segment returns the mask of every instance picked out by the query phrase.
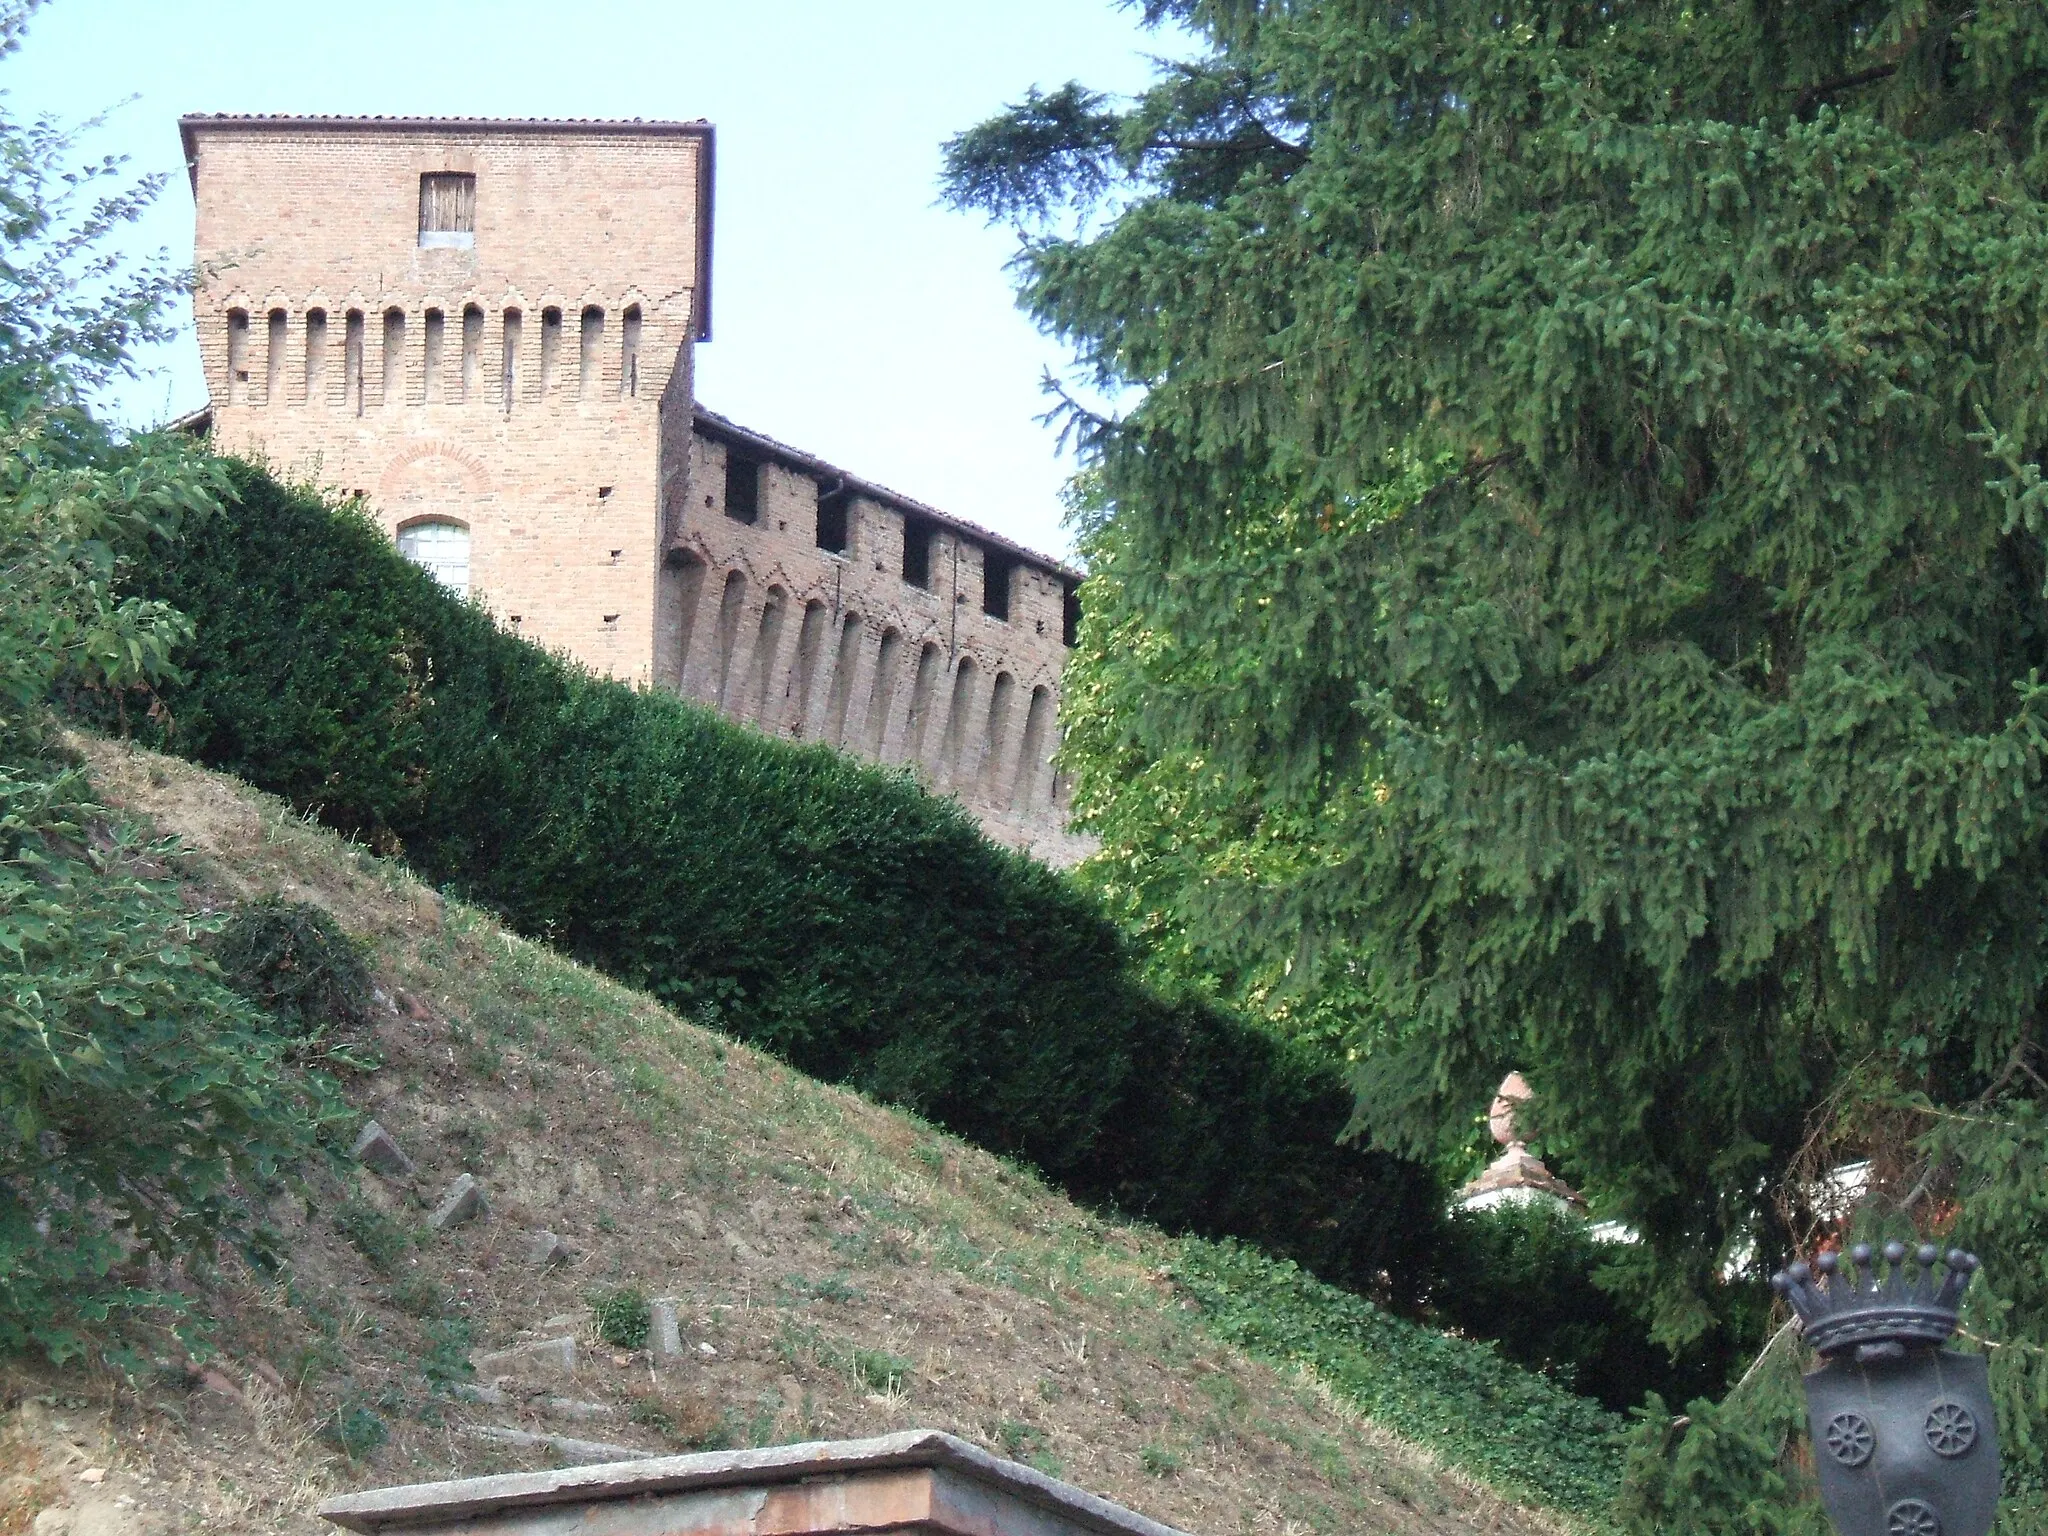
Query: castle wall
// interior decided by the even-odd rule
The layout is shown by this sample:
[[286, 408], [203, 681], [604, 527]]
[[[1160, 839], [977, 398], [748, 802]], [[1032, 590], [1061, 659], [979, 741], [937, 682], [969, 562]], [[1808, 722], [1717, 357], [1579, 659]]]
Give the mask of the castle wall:
[[[957, 525], [856, 490], [848, 497], [844, 551], [820, 547], [819, 508], [835, 488], [830, 467], [781, 462], [701, 417], [690, 446], [688, 489], [673, 531], [668, 565], [680, 619], [671, 663], [682, 693], [785, 739], [826, 742], [869, 760], [906, 767], [934, 789], [962, 801], [994, 838], [1057, 864], [1072, 863], [1093, 843], [1066, 830], [1067, 788], [1053, 767], [1069, 590], [1077, 577], [1045, 560], [1027, 561]], [[749, 524], [727, 514], [728, 460], [735, 455], [758, 464], [755, 517]], [[903, 574], [906, 529], [921, 523], [929, 540], [928, 581], [918, 585]], [[1007, 618], [985, 612], [985, 561], [1009, 567]]]
[[[962, 802], [997, 840], [1067, 864], [1090, 845], [1065, 831], [1066, 789], [1051, 767], [1074, 571], [714, 418], [694, 404], [693, 345], [708, 335], [710, 142], [709, 125], [195, 117], [183, 122], [197, 205], [197, 328], [218, 446], [356, 495], [402, 547], [449, 523], [466, 530], [467, 592], [520, 634], [632, 683], [669, 688], [784, 739], [826, 742], [873, 761], [901, 765]], [[750, 524], [727, 515], [728, 457], [758, 464]], [[906, 578], [905, 538], [929, 544], [923, 580]]]

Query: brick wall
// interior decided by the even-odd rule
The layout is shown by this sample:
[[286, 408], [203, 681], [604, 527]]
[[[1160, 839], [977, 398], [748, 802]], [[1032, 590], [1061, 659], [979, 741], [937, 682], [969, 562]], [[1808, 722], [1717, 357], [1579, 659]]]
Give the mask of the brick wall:
[[[520, 632], [630, 681], [653, 682], [659, 547], [659, 418], [672, 374], [683, 372], [698, 322], [701, 137], [682, 126], [541, 129], [188, 119], [197, 211], [198, 332], [219, 443], [343, 490], [359, 490], [388, 531], [430, 518], [469, 526], [471, 592]], [[443, 171], [475, 176], [473, 244], [422, 246], [421, 175]]]
[[[197, 328], [219, 446], [344, 491], [355, 491], [392, 536], [435, 521], [467, 528], [470, 593], [517, 632], [630, 682], [672, 688], [781, 737], [828, 742], [873, 760], [903, 765], [968, 806], [995, 838], [1064, 864], [1088, 848], [1065, 830], [1066, 790], [1052, 769], [1070, 570], [702, 413], [693, 400], [693, 342], [708, 333], [710, 140], [704, 124], [483, 124], [448, 120], [187, 118], [184, 125], [197, 205]], [[422, 234], [422, 176], [474, 177], [470, 237]], [[728, 453], [759, 458], [756, 521], [747, 526], [725, 515]], [[820, 497], [836, 491], [847, 525], [843, 552], [819, 547]], [[904, 579], [906, 527], [930, 533], [929, 580]], [[1008, 572], [1008, 617], [984, 612], [987, 561]]]
[[[681, 692], [779, 737], [828, 743], [872, 760], [904, 766], [969, 807], [993, 837], [1055, 863], [1071, 863], [1094, 845], [1066, 830], [1067, 787], [1053, 769], [1068, 592], [1077, 575], [1039, 557], [1026, 558], [972, 529], [860, 486], [847, 495], [844, 552], [819, 547], [819, 505], [847, 479], [804, 455], [788, 454], [702, 414], [691, 444], [688, 487], [668, 555], [679, 625], [670, 643]], [[756, 513], [750, 525], [727, 515], [728, 463], [734, 456], [756, 467]], [[906, 524], [924, 524], [930, 543], [925, 586], [904, 578]], [[1009, 567], [1007, 618], [985, 612], [985, 562]]]

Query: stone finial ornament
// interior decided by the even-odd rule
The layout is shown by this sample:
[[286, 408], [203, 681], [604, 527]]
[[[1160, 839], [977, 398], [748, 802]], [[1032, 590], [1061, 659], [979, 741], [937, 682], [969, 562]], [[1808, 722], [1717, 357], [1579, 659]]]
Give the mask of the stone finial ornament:
[[1519, 1071], [1509, 1073], [1500, 1086], [1489, 1108], [1489, 1129], [1493, 1140], [1503, 1147], [1521, 1144], [1522, 1139], [1517, 1132], [1515, 1116], [1517, 1107], [1533, 1098], [1533, 1092]]
[[1534, 1098], [1533, 1090], [1519, 1072], [1510, 1072], [1501, 1084], [1488, 1110], [1488, 1124], [1493, 1140], [1504, 1148], [1503, 1153], [1471, 1182], [1459, 1190], [1456, 1203], [1467, 1209], [1484, 1209], [1495, 1205], [1524, 1203], [1538, 1199], [1553, 1200], [1582, 1211], [1585, 1203], [1577, 1191], [1550, 1171], [1542, 1162], [1527, 1150], [1516, 1122], [1517, 1109]]

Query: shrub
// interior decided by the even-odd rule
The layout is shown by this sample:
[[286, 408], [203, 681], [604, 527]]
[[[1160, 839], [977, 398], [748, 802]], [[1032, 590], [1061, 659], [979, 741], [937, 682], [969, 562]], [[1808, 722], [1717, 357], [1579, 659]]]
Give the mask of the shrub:
[[412, 1238], [402, 1225], [367, 1201], [352, 1195], [337, 1206], [333, 1218], [335, 1227], [379, 1273], [388, 1275], [397, 1270], [413, 1248]]
[[268, 1012], [286, 1035], [298, 1039], [317, 1038], [331, 1028], [367, 1023], [373, 985], [358, 948], [321, 907], [270, 897], [242, 904], [230, 917], [213, 943], [214, 957], [232, 990]]
[[1719, 1391], [1725, 1385], [1730, 1365], [1730, 1338], [1718, 1329], [1695, 1341], [1676, 1362], [1663, 1345], [1650, 1342], [1649, 1320], [1593, 1278], [1614, 1259], [1616, 1249], [1595, 1239], [1585, 1219], [1546, 1203], [1452, 1213], [1443, 1280], [1432, 1290], [1431, 1307], [1437, 1320], [1468, 1334], [1495, 1340], [1502, 1354], [1618, 1411], [1634, 1407], [1652, 1390], [1681, 1402]]
[[468, 1320], [460, 1317], [443, 1317], [427, 1321], [423, 1330], [427, 1346], [421, 1361], [423, 1375], [434, 1392], [445, 1392], [473, 1378], [475, 1373], [470, 1354], [474, 1339], [474, 1328]]
[[849, 1355], [849, 1369], [856, 1383], [876, 1393], [891, 1393], [899, 1391], [906, 1385], [910, 1367], [910, 1361], [884, 1350], [857, 1348]]
[[[188, 1261], [232, 1241], [264, 1260], [269, 1247], [245, 1196], [262, 1195], [315, 1143], [329, 1101], [321, 1084], [289, 1069], [252, 1008], [224, 988], [197, 946], [212, 926], [186, 912], [175, 884], [158, 875], [168, 851], [104, 809], [52, 741], [53, 699], [62, 690], [112, 700], [148, 697], [186, 623], [165, 605], [118, 592], [121, 548], [214, 510], [226, 473], [173, 435], [115, 440], [84, 404], [126, 365], [130, 345], [170, 334], [166, 306], [181, 282], [171, 269], [133, 270], [107, 249], [108, 236], [145, 209], [158, 183], [119, 186], [117, 159], [76, 163], [74, 137], [49, 119], [19, 120], [0, 104], [0, 568], [0, 1354], [33, 1347], [55, 1358], [107, 1350], [153, 1306], [176, 1301], [124, 1282], [145, 1256]], [[16, 51], [33, 3], [0, 0], [0, 57]]]
[[1442, 1334], [1370, 1306], [1356, 1296], [1318, 1281], [1293, 1264], [1229, 1243], [1218, 1244], [1184, 1240], [1171, 1267], [1172, 1278], [1201, 1310], [1203, 1326], [1214, 1335], [1276, 1365], [1307, 1367], [1330, 1389], [1394, 1432], [1421, 1441], [1511, 1499], [1525, 1499], [1592, 1520], [1602, 1518], [1618, 1491], [1623, 1458], [1616, 1444], [1627, 1421], [1502, 1358], [1493, 1345]]
[[389, 1438], [389, 1428], [382, 1416], [364, 1402], [352, 1400], [339, 1405], [321, 1424], [321, 1437], [351, 1461], [361, 1459], [384, 1445]]
[[649, 1299], [635, 1287], [623, 1287], [592, 1295], [589, 1300], [597, 1333], [600, 1339], [618, 1348], [636, 1350], [646, 1345], [651, 1326], [651, 1311]]
[[163, 687], [172, 748], [284, 796], [503, 915], [511, 925], [778, 1053], [803, 1070], [909, 1107], [997, 1152], [1030, 1160], [1073, 1194], [1185, 1230], [1240, 1236], [1290, 1255], [1337, 1282], [1376, 1287], [1394, 1249], [1428, 1254], [1440, 1225], [1436, 1182], [1416, 1165], [1338, 1144], [1352, 1110], [1347, 1084], [1324, 1062], [1199, 1002], [1165, 1000], [1139, 983], [1114, 925], [1064, 876], [990, 844], [954, 804], [829, 749], [777, 743], [672, 697], [596, 679], [508, 634], [400, 557], [373, 523], [247, 466], [233, 467], [238, 504], [138, 563], [137, 591], [188, 613], [198, 638], [179, 655], [187, 677]]

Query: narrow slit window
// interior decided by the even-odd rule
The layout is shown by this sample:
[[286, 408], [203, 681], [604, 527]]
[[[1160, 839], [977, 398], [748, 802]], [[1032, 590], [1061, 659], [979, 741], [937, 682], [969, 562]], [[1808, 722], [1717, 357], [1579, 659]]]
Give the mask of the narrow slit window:
[[539, 374], [539, 393], [544, 398], [552, 394], [557, 386], [562, 333], [563, 317], [560, 308], [549, 306], [542, 311]]
[[405, 402], [405, 316], [402, 310], [392, 307], [386, 311], [383, 320], [383, 375], [382, 402], [387, 407], [397, 407]]
[[230, 404], [243, 404], [247, 402], [249, 378], [248, 346], [249, 342], [249, 316], [247, 310], [236, 308], [227, 312], [227, 363]]
[[601, 359], [604, 325], [604, 311], [598, 306], [587, 306], [582, 310], [581, 321], [579, 359], [579, 398], [596, 399], [600, 389]]
[[503, 316], [503, 335], [501, 377], [501, 408], [507, 415], [511, 413], [515, 403], [518, 374], [518, 358], [523, 318], [520, 310], [508, 307]]
[[326, 387], [327, 315], [323, 309], [314, 308], [307, 311], [305, 323], [306, 350], [304, 379], [307, 405], [323, 407], [326, 403]]
[[353, 309], [346, 312], [344, 346], [344, 406], [360, 417], [364, 412], [364, 379], [365, 317], [362, 311]]
[[931, 554], [936, 535], [936, 526], [925, 519], [906, 516], [903, 525], [903, 547], [901, 571], [902, 580], [911, 585], [928, 589], [931, 585]]
[[443, 399], [442, 370], [445, 341], [445, 317], [441, 309], [429, 309], [424, 313], [423, 334], [423, 377], [422, 398], [425, 403], [438, 403]]
[[420, 178], [419, 243], [421, 247], [473, 248], [475, 240], [475, 201], [476, 179], [472, 173], [425, 173]]
[[622, 316], [622, 338], [620, 391], [623, 398], [638, 398], [637, 366], [643, 313], [638, 305], [627, 306]]
[[267, 338], [266, 381], [264, 399], [265, 405], [282, 405], [283, 399], [288, 331], [288, 318], [284, 308], [270, 310], [267, 319]]
[[758, 461], [746, 457], [734, 449], [728, 448], [725, 469], [725, 515], [735, 521], [750, 525], [756, 522], [759, 510], [759, 487], [761, 466]]
[[1062, 640], [1064, 646], [1071, 649], [1078, 644], [1078, 632], [1081, 616], [1081, 608], [1077, 587], [1068, 586], [1063, 589]]
[[481, 308], [474, 304], [465, 306], [462, 317], [462, 349], [460, 387], [460, 397], [465, 403], [481, 399], [481, 373], [485, 326], [485, 317]]

